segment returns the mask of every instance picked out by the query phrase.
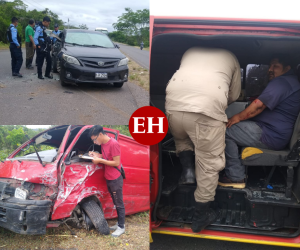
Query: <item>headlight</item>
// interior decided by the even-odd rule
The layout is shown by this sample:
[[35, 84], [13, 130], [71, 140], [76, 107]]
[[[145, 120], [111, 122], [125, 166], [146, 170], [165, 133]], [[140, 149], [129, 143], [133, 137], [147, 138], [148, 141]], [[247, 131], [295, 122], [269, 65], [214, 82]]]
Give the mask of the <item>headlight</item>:
[[125, 58], [120, 60], [119, 64], [117, 65], [120, 66], [127, 65], [129, 60], [127, 57]]
[[79, 61], [74, 57], [64, 54], [62, 56], [65, 61], [71, 64], [73, 64], [80, 65]]

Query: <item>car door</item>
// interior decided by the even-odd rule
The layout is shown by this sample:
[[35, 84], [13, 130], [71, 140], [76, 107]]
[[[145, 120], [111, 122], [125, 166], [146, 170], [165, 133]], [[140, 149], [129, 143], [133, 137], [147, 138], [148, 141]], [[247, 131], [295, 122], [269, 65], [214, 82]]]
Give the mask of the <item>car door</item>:
[[[100, 200], [103, 208], [105, 205], [105, 201], [110, 198], [104, 177], [104, 166], [101, 164], [94, 165], [90, 160], [86, 161], [74, 162], [70, 159], [75, 146], [81, 136], [86, 136], [85, 132], [93, 126], [89, 125], [81, 128], [68, 147], [65, 152], [60, 167], [60, 178], [59, 191], [57, 199], [54, 206], [52, 217], [53, 220], [62, 218], [69, 217], [77, 204], [83, 199], [90, 196], [95, 196]], [[119, 135], [119, 131], [112, 129], [104, 128], [104, 132], [109, 136], [118, 140]], [[89, 143], [93, 146], [93, 142], [89, 138]]]

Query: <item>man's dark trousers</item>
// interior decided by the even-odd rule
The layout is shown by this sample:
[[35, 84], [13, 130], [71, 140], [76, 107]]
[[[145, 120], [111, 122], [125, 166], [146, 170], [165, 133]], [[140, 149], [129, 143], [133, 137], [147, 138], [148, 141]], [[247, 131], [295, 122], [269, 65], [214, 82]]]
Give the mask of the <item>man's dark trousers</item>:
[[17, 48], [16, 44], [12, 43], [10, 43], [11, 60], [12, 72], [13, 73], [19, 73], [21, 67], [23, 62], [23, 59], [21, 47], [19, 48]]
[[42, 76], [42, 69], [45, 57], [46, 59], [47, 64], [46, 69], [45, 76], [49, 76], [50, 75], [52, 60], [50, 54], [50, 52], [46, 52], [40, 49], [41, 48], [36, 48], [37, 58], [37, 65], [38, 63], [37, 70], [38, 76]]
[[118, 226], [123, 229], [125, 224], [125, 208], [123, 200], [123, 177], [120, 175], [117, 179], [113, 180], [106, 180], [108, 190], [112, 198], [113, 202], [116, 207], [118, 218]]

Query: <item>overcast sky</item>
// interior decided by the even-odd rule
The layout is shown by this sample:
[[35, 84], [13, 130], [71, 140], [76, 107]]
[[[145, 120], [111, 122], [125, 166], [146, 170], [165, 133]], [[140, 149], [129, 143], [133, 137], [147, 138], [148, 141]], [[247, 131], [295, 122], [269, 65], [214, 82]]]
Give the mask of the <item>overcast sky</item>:
[[113, 23], [117, 22], [119, 16], [120, 16], [125, 12], [125, 8], [128, 7], [135, 11], [145, 9], [145, 8], [149, 9], [149, 0], [132, 0], [128, 1], [120, 0], [94, 1], [96, 0], [28, 0], [21, 0], [28, 5], [28, 10], [36, 9], [41, 11], [48, 8], [55, 13], [59, 15], [60, 19], [67, 23], [69, 17], [70, 24], [77, 26], [81, 24], [86, 24], [90, 30], [94, 30], [97, 27], [106, 27], [109, 31], [113, 31]]
[[239, 0], [186, 0], [182, 1], [166, 0], [150, 0], [150, 15], [163, 16], [184, 16], [207, 17], [251, 18], [271, 19], [300, 20], [300, 16], [299, 12], [300, 2], [299, 0], [253, 0], [249, 1]]

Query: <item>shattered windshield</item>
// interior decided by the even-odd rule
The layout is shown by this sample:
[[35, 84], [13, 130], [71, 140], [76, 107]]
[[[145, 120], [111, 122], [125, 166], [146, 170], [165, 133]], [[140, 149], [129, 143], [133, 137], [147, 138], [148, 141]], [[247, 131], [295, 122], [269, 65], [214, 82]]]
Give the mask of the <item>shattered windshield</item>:
[[[33, 138], [33, 139], [28, 146], [23, 147], [13, 159], [14, 160], [39, 160], [34, 148], [35, 147], [40, 157], [43, 162], [52, 162], [55, 160], [57, 153], [59, 147], [63, 139], [68, 126], [61, 126], [45, 132]], [[37, 139], [38, 140], [38, 144], [36, 144]]]
[[[57, 148], [46, 146], [41, 150], [45, 149], [43, 150], [45, 151], [38, 151], [40, 157], [43, 162], [52, 162], [54, 161], [57, 154]], [[27, 151], [34, 151], [32, 152], [26, 152], [20, 151], [20, 152], [17, 157], [13, 158], [15, 160], [39, 160], [37, 155], [34, 150], [33, 146], [30, 146], [30, 150]], [[23, 153], [24, 155], [21, 154]]]
[[[54, 161], [57, 154], [57, 148], [45, 145], [37, 145], [37, 150], [40, 157], [43, 162], [52, 162]], [[24, 148], [23, 151], [21, 150], [16, 157], [12, 158], [15, 160], [38, 160], [38, 157], [36, 153], [35, 152], [33, 145], [31, 145]]]

